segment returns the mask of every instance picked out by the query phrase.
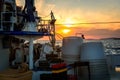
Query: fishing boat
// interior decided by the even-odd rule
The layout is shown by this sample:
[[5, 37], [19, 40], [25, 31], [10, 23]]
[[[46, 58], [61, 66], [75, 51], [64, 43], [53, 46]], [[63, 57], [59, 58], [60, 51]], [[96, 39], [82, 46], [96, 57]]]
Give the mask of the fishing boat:
[[[104, 51], [103, 46], [101, 42], [84, 42], [83, 34], [81, 37], [75, 36], [64, 37], [62, 41], [62, 47], [56, 46], [56, 41], [55, 34], [56, 36], [55, 27], [55, 22], [56, 20], [54, 15], [52, 11], [50, 13], [50, 19], [48, 20], [44, 20], [40, 17], [37, 14], [37, 12], [34, 5], [34, 0], [25, 0], [25, 5], [23, 10], [20, 6], [16, 6], [16, 1], [14, 0], [1, 0], [0, 3], [0, 56], [0, 80], [102, 80], [100, 79], [107, 80], [118, 80], [120, 79], [119, 74], [120, 74], [119, 69], [119, 59], [120, 56], [108, 55], [109, 56], [104, 55]], [[41, 44], [34, 44], [34, 40], [40, 39], [41, 38], [45, 36], [49, 36], [49, 43]]]

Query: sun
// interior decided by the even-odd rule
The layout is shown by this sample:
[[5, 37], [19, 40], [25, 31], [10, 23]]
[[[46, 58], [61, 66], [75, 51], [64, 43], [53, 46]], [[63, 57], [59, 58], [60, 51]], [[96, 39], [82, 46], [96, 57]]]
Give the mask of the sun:
[[72, 30], [68, 29], [64, 29], [61, 31], [65, 34], [67, 34]]
[[76, 22], [72, 19], [70, 18], [66, 18], [68, 19], [65, 19], [64, 24], [66, 27], [72, 27], [72, 25]]

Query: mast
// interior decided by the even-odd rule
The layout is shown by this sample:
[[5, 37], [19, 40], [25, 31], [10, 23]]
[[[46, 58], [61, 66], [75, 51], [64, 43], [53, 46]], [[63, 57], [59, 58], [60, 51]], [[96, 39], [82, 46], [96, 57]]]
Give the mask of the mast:
[[[25, 26], [28, 28], [25, 30], [30, 31], [36, 31], [36, 25], [34, 13], [34, 8], [35, 10], [34, 4], [34, 0], [25, 0], [25, 6], [23, 12], [24, 10], [24, 14], [26, 10], [26, 15], [27, 25], [29, 26]], [[34, 38], [31, 36], [29, 36], [29, 69], [33, 69], [33, 42]]]
[[56, 20], [52, 11], [51, 11], [50, 15], [51, 13], [51, 23], [50, 21], [51, 26], [53, 29], [52, 28], [53, 35], [51, 37], [51, 43], [54, 51], [55, 49], [55, 45], [56, 41], [55, 34], [56, 36], [55, 31], [55, 22]]
[[34, 4], [34, 0], [25, 0], [25, 5], [23, 11], [26, 15], [27, 22], [35, 22], [34, 11], [34, 7], [35, 9]]

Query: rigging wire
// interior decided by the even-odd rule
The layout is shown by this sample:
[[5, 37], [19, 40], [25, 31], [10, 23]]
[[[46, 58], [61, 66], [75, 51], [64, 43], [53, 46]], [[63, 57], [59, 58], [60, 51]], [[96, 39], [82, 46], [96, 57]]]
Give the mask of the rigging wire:
[[61, 39], [62, 40], [64, 36], [56, 32], [55, 32], [57, 37]]
[[50, 17], [50, 14], [49, 14], [47, 15], [46, 15], [40, 18], [42, 18]]
[[86, 24], [120, 24], [120, 21], [116, 21], [114, 22], [90, 22], [86, 23], [88, 22], [82, 23], [71, 23], [59, 24], [55, 24], [58, 25], [73, 25]]
[[50, 16], [51, 15], [47, 15], [42, 17], [40, 18], [46, 18]]

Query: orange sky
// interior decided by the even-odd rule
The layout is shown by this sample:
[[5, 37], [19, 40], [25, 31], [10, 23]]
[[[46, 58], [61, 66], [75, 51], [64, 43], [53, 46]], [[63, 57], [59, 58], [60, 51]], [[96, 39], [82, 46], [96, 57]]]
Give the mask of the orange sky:
[[[80, 33], [84, 34], [87, 39], [90, 38], [90, 39], [93, 38], [97, 39], [102, 38], [115, 37], [119, 37], [120, 39], [120, 23], [104, 24], [75, 24], [78, 23], [83, 23], [100, 22], [113, 22], [120, 21], [120, 7], [118, 3], [120, 2], [120, 0], [91, 0], [93, 1], [89, 0], [35, 0], [35, 3], [39, 16], [43, 17], [48, 16], [51, 10], [53, 11], [56, 18], [57, 19], [56, 24], [56, 32], [63, 36], [75, 36], [76, 33]], [[24, 3], [23, 0], [17, 0], [17, 2], [18, 4], [23, 6], [22, 4]], [[65, 24], [69, 24], [69, 25], [65, 25]], [[73, 25], [70, 25], [71, 23]], [[64, 33], [63, 31], [64, 29]]]

